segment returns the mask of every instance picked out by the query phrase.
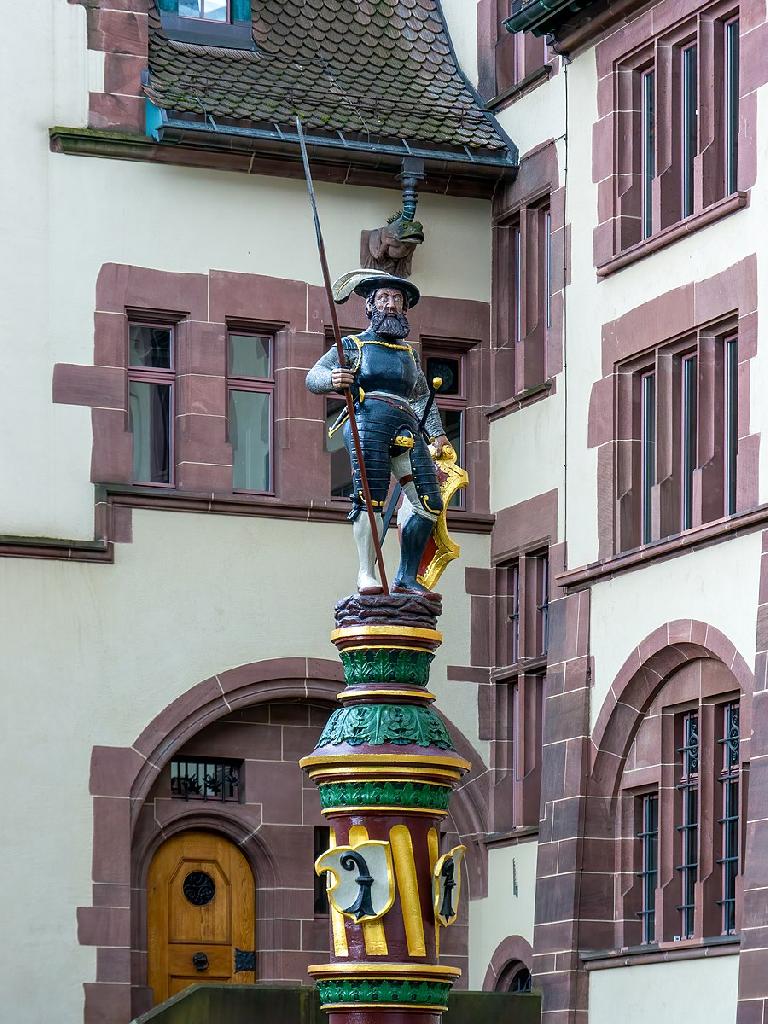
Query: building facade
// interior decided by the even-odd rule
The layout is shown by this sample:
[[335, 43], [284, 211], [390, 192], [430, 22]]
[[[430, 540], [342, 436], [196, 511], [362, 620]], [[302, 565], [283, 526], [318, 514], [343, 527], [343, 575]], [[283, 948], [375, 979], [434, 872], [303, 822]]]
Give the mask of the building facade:
[[[467, 844], [464, 915], [444, 949], [471, 989], [542, 992], [545, 1024], [665, 1021], [685, 1016], [733, 1024], [763, 1023], [768, 999], [765, 720], [768, 511], [761, 391], [767, 348], [758, 311], [765, 221], [767, 20], [764, 3], [456, 0], [228, 0], [49, 0], [9, 10], [1, 70], [15, 114], [2, 157], [5, 297], [0, 320], [8, 354], [0, 414], [5, 428], [0, 549], [5, 777], [24, 779], [5, 807], [6, 991], [20, 1024], [49, 1019], [122, 1024], [198, 978], [184, 908], [209, 902], [211, 877], [228, 898], [209, 924], [210, 980], [300, 981], [328, 947], [328, 907], [311, 865], [328, 840], [316, 793], [296, 763], [316, 742], [342, 679], [329, 639], [333, 605], [355, 578], [344, 460], [325, 435], [338, 403], [306, 392], [304, 375], [331, 342], [293, 117], [304, 120], [332, 273], [360, 266], [370, 237], [400, 206], [402, 158], [424, 160], [418, 214], [427, 236], [412, 258], [423, 300], [410, 317], [423, 360], [453, 382], [438, 403], [472, 481], [449, 520], [463, 553], [442, 579], [444, 640], [430, 682], [471, 773], [454, 799], [444, 841]], [[182, 897], [173, 872], [180, 857], [197, 871]], [[365, 324], [360, 304], [340, 307], [346, 331]]]

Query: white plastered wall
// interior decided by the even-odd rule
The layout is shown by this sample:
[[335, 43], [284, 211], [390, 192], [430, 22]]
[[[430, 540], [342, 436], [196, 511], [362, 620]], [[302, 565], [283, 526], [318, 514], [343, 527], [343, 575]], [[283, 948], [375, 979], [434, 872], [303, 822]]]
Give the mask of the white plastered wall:
[[484, 978], [495, 949], [507, 936], [520, 936], [533, 946], [535, 885], [536, 881], [537, 843], [534, 839], [501, 848], [490, 848], [488, 852], [488, 897], [469, 903], [469, 989], [482, 989]]
[[[0, 985], [17, 1024], [38, 1024], [49, 1016], [52, 998], [60, 1021], [75, 1022], [82, 1018], [82, 981], [94, 980], [94, 951], [77, 944], [75, 907], [91, 905], [92, 802], [88, 792], [89, 763], [93, 745], [128, 746], [164, 707], [199, 681], [237, 665], [278, 657], [337, 658], [329, 639], [334, 602], [355, 577], [351, 532], [346, 524], [309, 525], [294, 521], [138, 511], [133, 516], [134, 542], [117, 546], [114, 566], [0, 559], [0, 621], [2, 625], [3, 692], [0, 767], [4, 778], [23, 779], [23, 799], [9, 800], [4, 825], [4, 933], [14, 938], [2, 961]], [[449, 568], [440, 584], [449, 613], [441, 623], [446, 641], [432, 668], [431, 684], [446, 715], [475, 743], [477, 724], [475, 687], [446, 681], [446, 664], [468, 664], [468, 601], [460, 567]], [[466, 562], [479, 565], [487, 562], [487, 537], [464, 537]], [[55, 965], [53, 987], [39, 984], [39, 964]], [[389, 567], [397, 560], [395, 538], [388, 542]]]
[[[93, 498], [90, 483], [90, 410], [55, 405], [51, 401], [51, 375], [55, 362], [89, 364], [93, 356], [93, 316], [97, 275], [104, 262], [124, 263], [167, 271], [207, 273], [212, 268], [322, 283], [305, 187], [302, 181], [123, 161], [65, 156], [49, 152], [48, 130], [52, 125], [79, 126], [85, 124], [88, 87], [98, 88], [102, 60], [86, 51], [84, 8], [59, 0], [37, 5], [14, 5], [8, 13], [0, 72], [6, 95], [15, 96], [14, 143], [0, 155], [0, 178], [6, 236], [0, 254], [0, 275], [12, 300], [0, 308], [0, 335], [8, 361], [0, 409], [0, 431], [15, 441], [0, 464], [0, 489], [5, 496], [0, 533], [88, 539], [93, 531]], [[490, 294], [490, 207], [487, 201], [424, 194], [418, 208], [428, 239], [415, 258], [414, 278], [425, 294], [489, 301]], [[319, 183], [317, 191], [332, 275], [359, 266], [360, 230], [381, 225], [400, 205], [399, 191]], [[26, 74], [25, 55], [31, 47], [54, 58], [39, 63], [34, 77]]]
[[695, 1020], [712, 1024], [735, 1024], [738, 984], [738, 955], [713, 958], [598, 970], [589, 973], [589, 1024], [615, 1024], [618, 1018], [622, 1024], [646, 1024], [649, 1020], [664, 1024], [685, 1020]]

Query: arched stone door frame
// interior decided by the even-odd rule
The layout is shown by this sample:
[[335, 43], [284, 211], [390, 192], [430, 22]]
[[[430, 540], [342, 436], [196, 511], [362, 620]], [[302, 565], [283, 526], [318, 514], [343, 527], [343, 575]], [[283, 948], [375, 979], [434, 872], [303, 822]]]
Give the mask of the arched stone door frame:
[[[150, 1007], [145, 946], [146, 922], [146, 875], [153, 852], [167, 836], [189, 828], [212, 828], [240, 843], [254, 873], [260, 902], [257, 919], [263, 915], [265, 930], [275, 921], [264, 904], [265, 890], [280, 887], [280, 870], [256, 835], [237, 820], [236, 810], [225, 820], [193, 808], [182, 814], [149, 841], [134, 849], [135, 828], [140, 811], [158, 776], [175, 752], [202, 729], [235, 710], [263, 703], [296, 700], [332, 703], [344, 683], [340, 663], [326, 659], [287, 658], [266, 660], [233, 668], [196, 684], [161, 711], [128, 748], [96, 746], [92, 750], [89, 787], [93, 800], [93, 905], [77, 908], [79, 943], [97, 948], [96, 982], [85, 982], [84, 1024], [124, 1024]], [[452, 819], [462, 839], [468, 842], [467, 867], [474, 896], [487, 891], [487, 860], [481, 838], [487, 827], [486, 768], [479, 755], [459, 730], [448, 721], [458, 752], [473, 763], [473, 772], [454, 798]], [[272, 946], [270, 933], [264, 932], [265, 942]]]

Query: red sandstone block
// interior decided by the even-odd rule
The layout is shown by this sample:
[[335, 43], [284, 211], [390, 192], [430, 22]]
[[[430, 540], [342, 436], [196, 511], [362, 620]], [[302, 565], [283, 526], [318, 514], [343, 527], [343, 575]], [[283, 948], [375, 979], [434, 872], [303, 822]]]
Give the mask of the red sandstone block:
[[88, 23], [88, 49], [140, 56], [146, 58], [148, 51], [148, 15], [133, 11], [97, 10], [92, 11]]
[[111, 95], [91, 93], [89, 104], [89, 127], [101, 130], [115, 130], [133, 133], [143, 133], [145, 120], [144, 107], [144, 100], [140, 97]]

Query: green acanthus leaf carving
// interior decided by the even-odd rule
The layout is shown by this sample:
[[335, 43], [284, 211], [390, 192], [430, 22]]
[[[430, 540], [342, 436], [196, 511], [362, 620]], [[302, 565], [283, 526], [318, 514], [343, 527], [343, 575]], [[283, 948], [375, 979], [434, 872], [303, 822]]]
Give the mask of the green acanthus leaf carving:
[[412, 705], [388, 704], [375, 704], [340, 708], [331, 715], [317, 744], [317, 748], [345, 743], [354, 746], [365, 744], [375, 746], [383, 744], [433, 746], [443, 749], [454, 749], [451, 739], [442, 721], [432, 708]]

